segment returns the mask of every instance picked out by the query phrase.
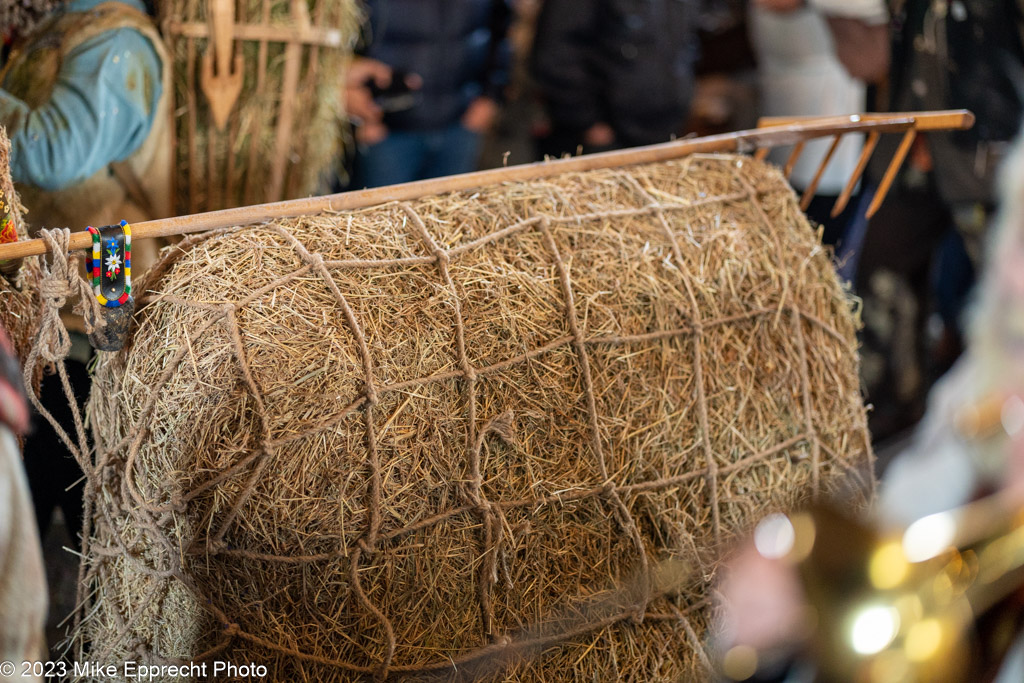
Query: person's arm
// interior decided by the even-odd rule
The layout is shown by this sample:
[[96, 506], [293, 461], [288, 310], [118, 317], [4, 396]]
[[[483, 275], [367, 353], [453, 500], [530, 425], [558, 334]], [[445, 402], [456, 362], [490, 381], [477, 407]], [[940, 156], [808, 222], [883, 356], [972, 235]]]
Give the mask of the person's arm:
[[14, 180], [52, 191], [68, 187], [89, 177], [112, 162], [124, 160], [137, 150], [149, 134], [163, 87], [160, 59], [149, 40], [133, 29], [123, 28], [106, 32], [74, 49], [65, 59], [49, 100], [35, 109], [0, 88], [0, 123], [6, 127], [12, 145], [11, 170]]
[[882, 80], [888, 73], [891, 55], [891, 41], [888, 22], [888, 10], [883, 0], [809, 0], [809, 4], [826, 16], [836, 47], [837, 57], [852, 77], [869, 83]]
[[890, 63], [891, 49], [888, 25], [871, 25], [857, 19], [829, 16], [827, 20], [834, 38], [837, 57], [851, 76], [868, 83], [880, 81], [887, 75]]
[[483, 85], [483, 95], [500, 104], [504, 99], [504, 92], [509, 82], [512, 58], [511, 47], [507, 37], [513, 14], [508, 0], [492, 0], [492, 8], [489, 26], [491, 40], [490, 41]]
[[363, 56], [356, 56], [350, 64], [345, 75], [344, 108], [350, 122], [356, 126], [356, 134], [359, 141], [366, 144], [375, 144], [387, 137], [388, 131], [383, 122], [383, 112], [374, 99], [370, 86], [371, 82], [384, 89], [390, 85], [392, 77], [391, 67], [379, 61]]
[[473, 100], [462, 117], [462, 125], [469, 130], [481, 133], [485, 132], [491, 128], [499, 113], [499, 104], [504, 101], [505, 89], [508, 85], [511, 60], [511, 50], [507, 37], [511, 21], [512, 12], [507, 0], [492, 0], [492, 10], [489, 22], [490, 42], [482, 82], [482, 94]]
[[888, 13], [883, 0], [754, 0], [755, 4], [766, 10], [781, 13], [791, 12], [807, 7], [817, 10], [826, 18], [836, 47], [836, 56], [851, 76], [868, 83], [882, 80], [888, 73], [891, 55], [891, 42], [888, 23]]
[[539, 16], [531, 63], [531, 71], [554, 124], [583, 131], [603, 120], [602, 83], [590, 53], [596, 49], [596, 32], [598, 28], [598, 3], [593, 0], [546, 0]]

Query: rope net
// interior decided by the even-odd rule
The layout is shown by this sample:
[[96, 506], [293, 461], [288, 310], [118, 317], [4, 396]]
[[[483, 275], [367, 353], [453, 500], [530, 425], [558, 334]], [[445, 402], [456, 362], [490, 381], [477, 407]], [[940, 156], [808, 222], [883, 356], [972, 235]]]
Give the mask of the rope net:
[[81, 596], [73, 636], [79, 657], [102, 662], [179, 663], [217, 658], [266, 664], [274, 681], [486, 677], [500, 680], [669, 679], [705, 672], [710, 584], [721, 548], [761, 515], [855, 483], [854, 502], [871, 496], [871, 460], [857, 378], [854, 315], [828, 260], [779, 171], [745, 157], [695, 155], [680, 161], [585, 173], [198, 235], [170, 249], [141, 284], [136, 331], [123, 352], [101, 355], [87, 413], [95, 443], [86, 460], [86, 528]]

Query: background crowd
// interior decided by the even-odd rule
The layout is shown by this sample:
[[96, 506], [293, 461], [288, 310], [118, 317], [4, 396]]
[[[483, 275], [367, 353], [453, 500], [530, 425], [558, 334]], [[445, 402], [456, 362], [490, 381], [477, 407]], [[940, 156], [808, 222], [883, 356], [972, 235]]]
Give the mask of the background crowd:
[[[876, 443], [898, 438], [922, 416], [928, 388], [960, 356], [965, 305], [980, 268], [983, 238], [993, 210], [994, 174], [1019, 126], [1024, 75], [1024, 14], [1017, 0], [844, 0], [457, 0], [370, 0], [360, 55], [349, 76], [347, 94], [356, 145], [340, 186], [351, 188], [382, 185], [512, 163], [663, 142], [678, 137], [751, 127], [760, 116], [844, 115], [859, 112], [970, 108], [979, 120], [973, 130], [918, 138], [888, 200], [870, 222], [863, 216], [899, 139], [883, 139], [853, 200], [838, 217], [830, 213], [862, 150], [863, 137], [847, 136], [834, 155], [807, 212], [835, 251], [838, 271], [864, 301], [863, 376]], [[806, 188], [831, 142], [810, 143], [792, 173], [796, 190]], [[780, 148], [772, 158], [781, 164], [790, 151]]]

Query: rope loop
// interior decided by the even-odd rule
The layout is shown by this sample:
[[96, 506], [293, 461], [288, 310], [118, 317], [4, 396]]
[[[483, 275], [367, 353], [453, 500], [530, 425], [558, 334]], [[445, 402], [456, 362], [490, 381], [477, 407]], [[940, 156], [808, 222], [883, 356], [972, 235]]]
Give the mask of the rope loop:
[[39, 234], [46, 244], [51, 256], [49, 265], [43, 260], [39, 289], [42, 300], [42, 316], [36, 344], [37, 355], [48, 363], [55, 363], [66, 358], [71, 348], [71, 340], [67, 330], [60, 317], [60, 312], [69, 299], [78, 299], [74, 311], [83, 315], [86, 331], [90, 333], [101, 328], [106, 324], [101, 314], [100, 305], [93, 295], [91, 287], [78, 273], [78, 257], [69, 254], [70, 229], [42, 229]]

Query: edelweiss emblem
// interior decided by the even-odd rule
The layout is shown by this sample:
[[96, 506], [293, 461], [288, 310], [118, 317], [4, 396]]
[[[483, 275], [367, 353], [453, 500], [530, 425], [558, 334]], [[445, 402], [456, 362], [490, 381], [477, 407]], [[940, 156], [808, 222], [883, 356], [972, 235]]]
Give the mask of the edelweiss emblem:
[[121, 269], [121, 258], [118, 252], [117, 243], [114, 239], [107, 242], [107, 256], [105, 260], [106, 271], [106, 275], [109, 279], [119, 274]]

